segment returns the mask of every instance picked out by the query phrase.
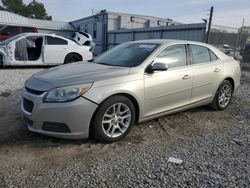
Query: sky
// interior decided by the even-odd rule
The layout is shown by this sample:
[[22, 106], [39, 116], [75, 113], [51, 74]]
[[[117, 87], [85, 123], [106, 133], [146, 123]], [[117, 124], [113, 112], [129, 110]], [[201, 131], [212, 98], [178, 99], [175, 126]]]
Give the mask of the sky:
[[[170, 18], [176, 21], [179, 21], [185, 23], [195, 23], [202, 22], [202, 18], [207, 19], [209, 16], [209, 10], [212, 5], [214, 8], [213, 25], [220, 25], [229, 27], [238, 28], [242, 25], [243, 18], [245, 18], [245, 25], [250, 25], [250, 0], [174, 0], [176, 1], [170, 0], [38, 0], [39, 2], [44, 3], [47, 13], [53, 17], [53, 20], [60, 21], [71, 21], [89, 16], [92, 14], [92, 10], [95, 13], [103, 9], [110, 11], [117, 12], [138, 14], [147, 15], [165, 18]], [[26, 3], [30, 2], [32, 0], [22, 0]]]

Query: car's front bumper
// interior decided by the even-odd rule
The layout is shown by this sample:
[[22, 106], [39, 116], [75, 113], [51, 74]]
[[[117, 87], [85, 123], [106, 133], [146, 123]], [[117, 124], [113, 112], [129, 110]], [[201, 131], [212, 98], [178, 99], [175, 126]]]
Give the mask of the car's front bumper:
[[[45, 93], [39, 95], [35, 95], [29, 92], [25, 89], [23, 89], [23, 93], [21, 105], [22, 111], [27, 123], [29, 130], [35, 132], [46, 135], [51, 136], [62, 138], [71, 139], [84, 139], [88, 138], [89, 134], [89, 129], [92, 117], [98, 105], [82, 97], [70, 102], [58, 103], [44, 103], [43, 100]], [[32, 101], [33, 106], [29, 111], [24, 105], [24, 100]], [[65, 127], [60, 128], [61, 125], [67, 127], [68, 129], [63, 128]], [[45, 130], [45, 123], [47, 128]], [[50, 128], [48, 132], [48, 127]]]

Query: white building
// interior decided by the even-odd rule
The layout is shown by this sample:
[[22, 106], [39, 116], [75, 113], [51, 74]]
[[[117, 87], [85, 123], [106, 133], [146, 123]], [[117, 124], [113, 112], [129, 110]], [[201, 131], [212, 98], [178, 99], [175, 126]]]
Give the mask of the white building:
[[170, 19], [166, 19], [150, 16], [131, 14], [119, 13], [103, 10], [98, 13], [94, 15], [84, 18], [70, 22], [76, 29], [87, 32], [92, 35], [93, 39], [96, 44], [96, 53], [98, 54], [108, 49], [107, 44], [108, 32], [112, 30], [134, 29], [139, 28], [148, 28], [164, 26], [172, 25], [176, 25], [181, 24]]

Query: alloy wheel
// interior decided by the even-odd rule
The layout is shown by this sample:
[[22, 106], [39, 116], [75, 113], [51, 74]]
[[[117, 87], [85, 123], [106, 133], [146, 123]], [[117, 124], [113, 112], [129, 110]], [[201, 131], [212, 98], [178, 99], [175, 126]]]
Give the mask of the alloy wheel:
[[122, 103], [115, 103], [107, 109], [107, 110], [104, 114], [102, 120], [102, 127], [103, 131], [108, 137], [115, 138], [121, 136], [128, 128], [131, 122], [131, 111], [129, 107], [126, 104]]
[[218, 102], [221, 107], [224, 108], [227, 106], [230, 101], [232, 93], [231, 89], [229, 85], [224, 85], [221, 89], [219, 93]]

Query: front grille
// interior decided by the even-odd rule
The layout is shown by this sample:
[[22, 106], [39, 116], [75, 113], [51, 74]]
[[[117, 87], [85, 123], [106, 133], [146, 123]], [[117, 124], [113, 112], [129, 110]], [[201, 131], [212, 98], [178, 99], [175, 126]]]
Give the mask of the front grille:
[[25, 87], [26, 91], [32, 94], [36, 95], [40, 95], [44, 93], [44, 91], [40, 91], [31, 89], [27, 87]]
[[66, 133], [70, 133], [71, 131], [67, 125], [63, 123], [51, 122], [44, 122], [42, 128], [42, 130], [51, 132]]
[[33, 107], [34, 107], [34, 103], [31, 101], [25, 98], [23, 98], [23, 107], [27, 112], [32, 113]]

